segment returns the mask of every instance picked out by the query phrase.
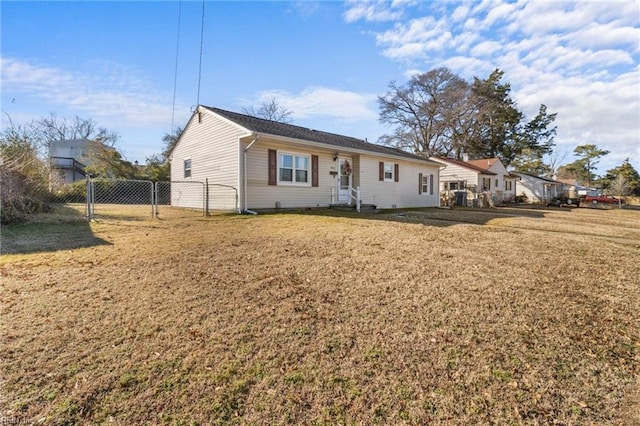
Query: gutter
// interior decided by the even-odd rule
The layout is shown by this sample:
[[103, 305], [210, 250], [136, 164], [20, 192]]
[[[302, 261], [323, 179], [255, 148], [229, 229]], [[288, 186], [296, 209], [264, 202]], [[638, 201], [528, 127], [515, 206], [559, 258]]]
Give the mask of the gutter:
[[[285, 136], [270, 134], [263, 132], [262, 136], [268, 138], [272, 138], [279, 141], [285, 141], [294, 143], [303, 146], [319, 148], [328, 151], [339, 151], [346, 154], [361, 154], [370, 155], [375, 157], [392, 158], [421, 164], [428, 163], [432, 165], [441, 165], [442, 163], [432, 160], [426, 157], [408, 157], [392, 153], [384, 153], [356, 148], [340, 145], [336, 145], [320, 142], [312, 141]], [[375, 145], [377, 144], [367, 143], [370, 145]], [[383, 148], [390, 148], [383, 146], [379, 146]], [[415, 155], [415, 154], [408, 153], [408, 154]]]
[[243, 188], [244, 208], [241, 213], [257, 215], [257, 212], [247, 209], [248, 204], [248, 200], [247, 189], [248, 185], [247, 180], [247, 154], [248, 150], [252, 147], [254, 143], [258, 141], [259, 137], [258, 133], [254, 133], [254, 138], [249, 144], [243, 151]]

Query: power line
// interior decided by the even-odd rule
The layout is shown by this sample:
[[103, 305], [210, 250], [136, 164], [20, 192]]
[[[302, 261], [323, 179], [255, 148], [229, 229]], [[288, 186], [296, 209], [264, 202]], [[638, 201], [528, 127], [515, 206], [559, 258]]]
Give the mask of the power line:
[[205, 7], [205, 0], [202, 0], [202, 7], [201, 30], [200, 53], [199, 70], [198, 81], [197, 102], [197, 106], [201, 105], [199, 101], [200, 95], [201, 78], [202, 72], [202, 57], [203, 51], [204, 29]]
[[179, 45], [180, 37], [181, 15], [181, 8], [182, 0], [179, 3], [178, 18], [177, 40], [176, 45], [176, 54], [175, 65], [174, 78], [173, 99], [172, 108], [171, 127], [170, 131], [173, 132], [174, 127], [175, 107], [177, 84], [178, 63], [179, 55]]

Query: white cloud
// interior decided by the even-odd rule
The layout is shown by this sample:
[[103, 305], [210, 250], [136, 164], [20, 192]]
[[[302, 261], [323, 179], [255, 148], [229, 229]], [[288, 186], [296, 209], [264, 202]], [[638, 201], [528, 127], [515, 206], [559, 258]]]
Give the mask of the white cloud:
[[452, 21], [455, 22], [459, 22], [464, 20], [467, 16], [469, 12], [469, 7], [466, 5], [462, 5], [457, 7], [451, 16]]
[[386, 47], [383, 52], [388, 57], [394, 59], [403, 59], [421, 57], [425, 56], [428, 52], [440, 52], [450, 46], [452, 38], [451, 34], [442, 22], [436, 21], [432, 16], [428, 16], [411, 20], [408, 25], [402, 24], [396, 24], [393, 29], [377, 35], [376, 39], [379, 45]]
[[502, 49], [502, 44], [495, 41], [484, 41], [475, 45], [471, 50], [471, 55], [475, 57], [491, 57], [495, 53]]
[[[275, 99], [278, 104], [292, 112], [292, 119], [305, 119], [313, 117], [329, 117], [345, 122], [354, 122], [360, 120], [375, 120], [379, 117], [374, 105], [378, 95], [364, 94], [322, 87], [310, 87], [297, 94], [279, 90], [264, 91], [259, 93], [256, 98], [259, 103]], [[241, 102], [248, 106], [254, 103], [245, 100]]]
[[640, 88], [638, 58], [640, 50], [640, 18], [636, 1], [612, 1], [602, 2], [521, 0], [516, 2], [497, 0], [484, 0], [477, 3], [454, 3], [445, 11], [439, 3], [422, 3], [420, 7], [404, 9], [404, 18], [375, 33], [375, 39], [383, 55], [406, 66], [405, 76], [409, 76], [417, 69], [429, 70], [443, 65], [467, 79], [477, 76], [484, 79], [496, 66], [505, 72], [505, 81], [512, 84], [512, 95], [522, 110], [529, 116], [535, 115], [540, 104], [546, 104], [550, 112], [558, 112], [556, 142], [562, 146], [593, 143], [613, 153], [602, 159], [601, 168], [614, 167], [609, 162], [622, 157], [640, 158]]
[[343, 16], [344, 20], [349, 23], [361, 20], [372, 22], [394, 21], [402, 18], [403, 14], [402, 9], [398, 10], [398, 8], [402, 8], [414, 3], [414, 1], [406, 0], [395, 0], [391, 3], [383, 0], [368, 1], [356, 0], [351, 0], [346, 2], [347, 9]]
[[14, 96], [26, 96], [36, 103], [49, 103], [61, 109], [68, 109], [81, 116], [86, 114], [104, 126], [165, 125], [170, 128], [171, 108], [171, 98], [154, 90], [142, 79], [130, 70], [113, 64], [106, 64], [103, 69], [94, 68], [90, 74], [48, 66], [42, 66], [13, 58], [1, 57], [3, 93], [10, 93]]
[[304, 18], [308, 18], [312, 16], [317, 13], [320, 7], [319, 2], [315, 1], [294, 1], [291, 6], [292, 6], [291, 12], [296, 14]]

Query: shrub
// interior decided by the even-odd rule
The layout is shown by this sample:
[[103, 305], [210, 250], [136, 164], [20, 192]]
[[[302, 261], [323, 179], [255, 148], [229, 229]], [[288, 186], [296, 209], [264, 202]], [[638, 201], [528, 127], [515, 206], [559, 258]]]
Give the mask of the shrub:
[[0, 224], [5, 225], [16, 224], [26, 222], [29, 216], [38, 213], [47, 213], [51, 211], [51, 207], [45, 203], [35, 198], [23, 196], [17, 197], [2, 197], [0, 209]]

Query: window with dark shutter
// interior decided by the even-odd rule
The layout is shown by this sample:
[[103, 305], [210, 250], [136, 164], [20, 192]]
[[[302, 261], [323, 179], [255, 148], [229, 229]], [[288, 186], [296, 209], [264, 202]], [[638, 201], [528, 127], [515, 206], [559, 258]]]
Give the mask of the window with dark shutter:
[[399, 164], [394, 164], [394, 180], [395, 182], [399, 182]]
[[311, 158], [311, 165], [312, 169], [311, 173], [312, 177], [312, 187], [317, 187], [319, 186], [318, 173], [318, 156], [316, 155], [312, 155]]
[[423, 174], [421, 173], [419, 173], [419, 177], [418, 182], [419, 182], [418, 189], [418, 193], [421, 194], [422, 194], [423, 190]]
[[268, 185], [277, 185], [277, 155], [276, 150], [268, 149]]
[[385, 172], [384, 167], [384, 162], [379, 162], [379, 181], [384, 181], [385, 178], [384, 173]]

